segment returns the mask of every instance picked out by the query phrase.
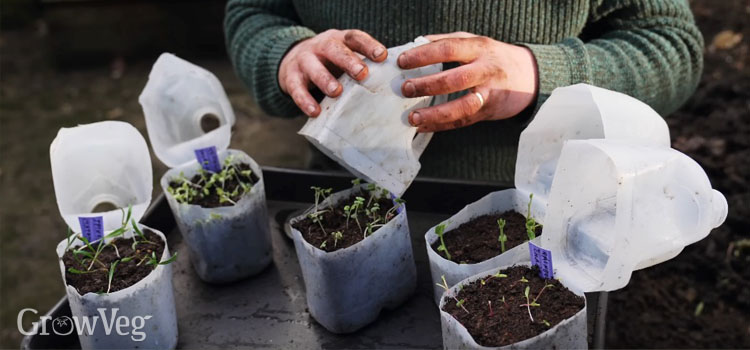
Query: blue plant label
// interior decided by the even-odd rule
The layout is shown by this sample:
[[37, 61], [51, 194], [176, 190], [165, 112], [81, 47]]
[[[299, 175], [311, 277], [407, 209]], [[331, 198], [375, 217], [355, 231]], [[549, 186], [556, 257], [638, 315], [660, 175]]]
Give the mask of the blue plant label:
[[79, 221], [82, 235], [90, 242], [94, 242], [100, 240], [103, 236], [103, 216], [98, 216], [96, 217], [78, 217]]
[[397, 200], [398, 199], [394, 194], [390, 193], [390, 196], [392, 200], [394, 206], [396, 206], [396, 213], [400, 215], [403, 209], [403, 205], [399, 204]]
[[221, 166], [215, 146], [210, 146], [205, 148], [197, 149], [194, 151], [198, 161], [201, 165], [203, 169], [209, 171], [217, 173], [221, 171]]
[[529, 242], [530, 259], [533, 266], [539, 266], [540, 272], [540, 277], [546, 279], [553, 279], [554, 275], [551, 251], [547, 250]]

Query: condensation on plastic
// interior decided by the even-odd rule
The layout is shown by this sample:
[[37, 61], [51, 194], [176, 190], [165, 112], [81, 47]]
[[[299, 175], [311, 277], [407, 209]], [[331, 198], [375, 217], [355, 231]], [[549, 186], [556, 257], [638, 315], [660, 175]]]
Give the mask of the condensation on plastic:
[[[515, 178], [516, 188], [493, 193], [466, 207], [448, 220], [447, 231], [478, 216], [512, 209], [525, 215], [529, 196], [533, 193], [532, 215], [538, 222], [545, 223], [550, 188], [561, 151], [566, 140], [603, 138], [610, 139], [631, 139], [636, 141], [669, 147], [669, 132], [665, 121], [647, 105], [638, 100], [623, 94], [584, 84], [577, 85], [555, 89], [529, 125], [520, 136]], [[528, 244], [523, 244], [493, 258], [477, 264], [458, 264], [444, 258], [432, 249], [431, 244], [437, 240], [433, 227], [425, 235], [433, 282], [439, 283], [443, 274], [450, 286], [466, 277], [502, 265], [529, 260]], [[441, 294], [439, 287], [435, 286], [436, 304]], [[563, 197], [572, 193], [561, 189]], [[594, 169], [585, 164], [584, 169]]]
[[[218, 151], [228, 149], [231, 135], [231, 128], [235, 121], [235, 116], [225, 92], [219, 80], [211, 72], [168, 53], [164, 53], [158, 58], [151, 71], [147, 84], [139, 97], [139, 101], [143, 109], [149, 137], [156, 156], [169, 167], [174, 168], [195, 159], [194, 150], [215, 145]], [[216, 117], [220, 123], [219, 127], [207, 133], [202, 130], [201, 125], [202, 118], [209, 115]]]
[[126, 208], [132, 204], [132, 217], [137, 223], [151, 202], [153, 181], [150, 155], [145, 141], [137, 129], [127, 123], [118, 121], [104, 121], [70, 128], [61, 128], [50, 146], [50, 159], [54, 188], [59, 211], [68, 226], [75, 232], [81, 232], [78, 217], [103, 216], [103, 227], [105, 232], [121, 227], [122, 211], [118, 209], [99, 213], [93, 213], [94, 208], [100, 203], [110, 203], [119, 208]]
[[[349, 247], [332, 252], [326, 252], [308, 243], [297, 229], [291, 229], [306, 288], [307, 302], [310, 314], [329, 331], [336, 333], [348, 333], [353, 332], [374, 321], [383, 308], [393, 309], [402, 303], [412, 294], [416, 287], [416, 267], [413, 256], [407, 219], [406, 208], [402, 207], [401, 211], [385, 225], [363, 240]], [[355, 188], [335, 193], [327, 198], [322, 205], [335, 204], [348, 198]], [[291, 224], [304, 219], [312, 208], [304, 214], [291, 220]]]
[[[62, 260], [68, 241], [63, 239], [57, 246], [56, 251], [59, 258], [59, 264], [73, 318], [87, 317], [91, 320], [95, 316], [100, 318], [91, 335], [84, 332], [78, 336], [82, 349], [172, 349], [176, 347], [178, 336], [178, 331], [172, 283], [172, 264], [159, 265], [145, 277], [136, 283], [124, 289], [107, 294], [86, 293], [82, 295], [65, 281], [65, 266]], [[145, 326], [138, 331], [145, 333], [145, 338], [141, 341], [135, 341], [131, 336], [139, 337], [130, 332], [118, 334], [115, 327], [108, 335], [104, 327], [100, 308], [110, 320], [113, 314], [117, 317], [127, 317], [130, 321], [135, 317], [152, 317], [144, 321]], [[161, 262], [171, 257], [164, 234], [139, 223], [140, 230], [148, 229], [157, 234], [166, 245], [161, 258]], [[130, 230], [124, 234], [125, 239], [131, 239], [134, 233]], [[79, 247], [84, 243], [76, 239], [70, 246]], [[132, 331], [132, 323], [130, 328], [122, 328], [127, 331]]]
[[[481, 349], [485, 350], [492, 349], [587, 349], [587, 323], [586, 319], [587, 307], [584, 303], [584, 308], [569, 318], [557, 324], [539, 335], [515, 343], [500, 347], [487, 347], [477, 344], [466, 328], [462, 325], [452, 316], [442, 310], [445, 303], [454, 300], [448, 296], [452, 294], [447, 293], [457, 293], [461, 287], [470, 283], [490, 276], [513, 265], [508, 265], [478, 274], [461, 281], [450, 289], [449, 292], [443, 294], [439, 304], [440, 308], [443, 343], [443, 349]], [[563, 278], [560, 282], [573, 293], [584, 298], [583, 292], [568, 283]], [[530, 266], [528, 263], [516, 264], [517, 265]]]
[[197, 174], [200, 167], [197, 160], [169, 171], [161, 178], [161, 185], [180, 230], [190, 251], [191, 262], [199, 277], [206, 282], [221, 283], [235, 281], [259, 273], [272, 262], [272, 254], [271, 237], [266, 205], [263, 176], [259, 165], [244, 152], [230, 149], [219, 153], [219, 157], [222, 163], [229, 154], [234, 156], [233, 164], [248, 163], [252, 171], [260, 179], [253, 186], [250, 192], [241, 197], [236, 205], [216, 208], [203, 208], [198, 205], [179, 203], [167, 190], [170, 182], [182, 173], [188, 180]]
[[357, 176], [387, 189], [396, 195], [401, 196], [416, 176], [420, 168], [419, 158], [429, 142], [432, 133], [417, 134], [417, 128], [410, 125], [408, 119], [409, 111], [428, 106], [433, 97], [404, 98], [401, 93], [401, 85], [406, 79], [437, 73], [442, 70], [442, 64], [437, 64], [410, 70], [400, 70], [396, 62], [399, 55], [406, 50], [430, 42], [422, 36], [410, 43], [388, 49], [388, 58], [382, 63], [368, 62], [369, 76], [361, 83], [344, 74], [339, 80], [343, 87], [343, 94], [336, 98], [325, 98], [321, 103], [321, 114], [316, 118], [310, 118], [299, 132], [321, 151]]
[[[460, 264], [444, 258], [431, 247], [439, 238], [435, 233], [435, 227], [432, 227], [425, 236], [426, 247], [430, 264], [430, 268], [433, 284], [435, 304], [439, 303], [444, 290], [435, 283], [441, 283], [443, 275], [450, 287], [466, 278], [497, 267], [530, 260], [528, 244], [524, 243], [507, 250], [503, 253], [482, 262], [471, 264]], [[505, 212], [511, 210], [526, 215], [528, 210], [529, 195], [515, 189], [508, 189], [488, 194], [477, 201], [468, 205], [446, 221], [446, 232], [455, 228], [479, 216]], [[545, 206], [535, 199], [532, 201], [531, 216], [543, 224]], [[498, 241], [497, 246], [498, 253], [500, 253], [500, 245]], [[537, 243], [541, 237], [537, 237], [533, 242]]]
[[553, 182], [546, 219], [541, 238], [541, 246], [552, 251], [556, 275], [583, 291], [612, 291], [626, 286], [634, 270], [650, 266], [673, 258], [687, 245], [706, 237], [712, 229], [722, 224], [727, 214], [727, 201], [721, 193], [713, 189], [703, 169], [691, 158], [669, 147], [618, 140], [581, 140], [567, 142], [560, 157], [556, 176]]

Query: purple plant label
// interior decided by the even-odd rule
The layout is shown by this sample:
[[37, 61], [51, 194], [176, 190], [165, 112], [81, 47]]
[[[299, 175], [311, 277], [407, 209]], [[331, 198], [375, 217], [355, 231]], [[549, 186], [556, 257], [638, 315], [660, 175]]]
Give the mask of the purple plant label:
[[401, 213], [403, 209], [403, 205], [399, 204], [396, 200], [397, 198], [394, 194], [390, 193], [390, 196], [393, 202], [394, 206], [397, 206], [396, 210], [397, 214], [399, 214]]
[[217, 173], [221, 171], [221, 166], [215, 146], [210, 146], [205, 148], [197, 149], [194, 151], [198, 161], [201, 165], [203, 169], [209, 171]]
[[529, 243], [530, 258], [532, 265], [539, 266], [540, 272], [540, 277], [546, 279], [553, 279], [554, 275], [551, 251], [542, 248], [530, 242]]
[[96, 217], [78, 217], [79, 221], [82, 235], [90, 242], [94, 242], [100, 240], [103, 236], [103, 216], [98, 216]]

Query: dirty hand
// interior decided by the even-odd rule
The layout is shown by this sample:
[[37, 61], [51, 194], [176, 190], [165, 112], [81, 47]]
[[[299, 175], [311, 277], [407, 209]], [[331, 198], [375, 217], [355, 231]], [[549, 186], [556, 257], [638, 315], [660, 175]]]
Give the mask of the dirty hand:
[[292, 97], [297, 106], [308, 116], [315, 117], [320, 114], [320, 106], [310, 93], [308, 88], [316, 86], [329, 97], [338, 97], [343, 89], [335, 77], [344, 71], [356, 80], [360, 81], [366, 78], [368, 74], [368, 68], [364, 62], [355, 52], [359, 53], [375, 62], [382, 62], [387, 58], [387, 52], [386, 47], [363, 31], [357, 30], [329, 30], [297, 43], [283, 58], [279, 66], [278, 80], [281, 89]]
[[517, 115], [534, 101], [537, 91], [537, 70], [535, 58], [529, 49], [464, 32], [426, 36], [432, 42], [409, 50], [401, 54], [397, 61], [399, 66], [404, 69], [411, 69], [437, 63], [452, 62], [461, 63], [459, 67], [430, 75], [405, 81], [401, 87], [403, 96], [410, 97], [440, 95], [469, 89], [469, 93], [455, 100], [439, 105], [413, 111], [409, 116], [410, 123], [418, 128], [418, 132], [432, 132], [453, 129], [473, 124], [480, 121], [505, 119]]

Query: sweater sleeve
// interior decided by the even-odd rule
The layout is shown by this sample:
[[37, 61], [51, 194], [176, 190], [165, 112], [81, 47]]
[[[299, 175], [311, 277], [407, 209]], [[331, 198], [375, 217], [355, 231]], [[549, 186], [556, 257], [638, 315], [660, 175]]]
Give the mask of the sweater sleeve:
[[578, 83], [586, 83], [625, 93], [648, 104], [663, 116], [674, 111], [687, 100], [697, 87], [703, 67], [703, 39], [695, 23], [686, 0], [592, 0], [590, 16], [581, 38], [568, 38], [559, 43], [551, 45], [526, 44], [534, 54], [537, 60], [539, 85], [538, 108], [555, 88]]
[[228, 0], [226, 8], [224, 26], [227, 49], [231, 61], [238, 76], [247, 85], [260, 107], [270, 115], [289, 117], [300, 115], [301, 111], [296, 106], [291, 98], [280, 89], [277, 79], [279, 65], [283, 56], [296, 42], [316, 35], [312, 30], [299, 25], [296, 12], [290, 0]]

